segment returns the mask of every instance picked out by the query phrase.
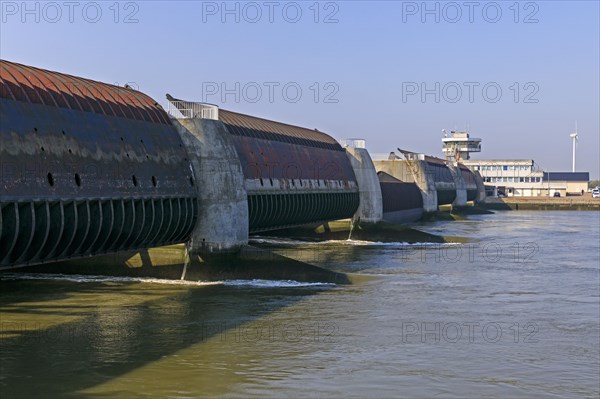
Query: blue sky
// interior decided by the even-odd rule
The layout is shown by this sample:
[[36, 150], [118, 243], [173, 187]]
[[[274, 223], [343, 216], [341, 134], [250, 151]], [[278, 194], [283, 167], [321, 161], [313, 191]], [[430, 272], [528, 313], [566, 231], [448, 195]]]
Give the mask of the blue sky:
[[532, 158], [545, 170], [568, 171], [571, 167], [571, 142], [569, 136], [578, 120], [580, 139], [577, 151], [577, 171], [589, 171], [593, 178], [600, 177], [599, 74], [599, 1], [482, 2], [313, 2], [202, 2], [198, 1], [78, 2], [69, 7], [62, 2], [29, 2], [24, 9], [22, 2], [2, 1], [2, 21], [0, 31], [0, 56], [4, 59], [112, 83], [132, 82], [163, 105], [165, 92], [181, 98], [215, 103], [227, 109], [322, 130], [337, 138], [364, 137], [371, 152], [389, 152], [398, 147], [441, 157], [441, 128], [463, 130], [468, 124], [471, 135], [483, 138], [483, 151], [473, 158]]

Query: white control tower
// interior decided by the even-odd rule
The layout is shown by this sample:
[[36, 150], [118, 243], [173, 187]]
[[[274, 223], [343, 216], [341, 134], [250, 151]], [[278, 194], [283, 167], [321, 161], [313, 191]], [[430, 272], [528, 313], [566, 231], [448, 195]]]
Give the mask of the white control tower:
[[481, 138], [471, 138], [467, 132], [463, 132], [451, 131], [449, 135], [444, 128], [443, 130], [444, 136], [442, 139], [442, 149], [447, 161], [457, 162], [471, 159], [470, 158], [470, 152], [481, 152]]

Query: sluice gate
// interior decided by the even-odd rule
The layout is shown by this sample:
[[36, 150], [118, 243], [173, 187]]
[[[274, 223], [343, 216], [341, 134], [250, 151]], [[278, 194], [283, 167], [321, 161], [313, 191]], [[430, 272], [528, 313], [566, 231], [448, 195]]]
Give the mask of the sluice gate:
[[169, 244], [186, 241], [194, 227], [198, 214], [195, 182], [190, 170], [186, 151], [167, 114], [149, 97], [134, 90], [0, 60], [0, 268], [4, 268]]
[[359, 206], [359, 194], [355, 175], [344, 150], [336, 140], [321, 132], [219, 109], [219, 120], [223, 122], [231, 136], [242, 165], [248, 197], [249, 229], [251, 233], [352, 217]]
[[[141, 249], [185, 242], [193, 243], [190, 250], [234, 250], [247, 242], [248, 233], [352, 217], [358, 206], [359, 198], [356, 178], [343, 149], [333, 138], [321, 132], [217, 109], [221, 118], [196, 114], [186, 122], [169, 115], [153, 99], [138, 91], [6, 61], [0, 62], [0, 269]], [[239, 179], [233, 165], [239, 165]]]
[[211, 105], [177, 100], [169, 96], [169, 113], [147, 95], [132, 89], [0, 60], [0, 269], [143, 249], [185, 242], [191, 254], [235, 252], [247, 244], [249, 234], [304, 225], [316, 226], [331, 221], [351, 218], [360, 223], [401, 223], [417, 219], [424, 212], [436, 211], [439, 204], [463, 205], [477, 195], [479, 184], [468, 169], [431, 157], [373, 162], [362, 140], [352, 140], [343, 147], [332, 137], [322, 132], [220, 109]]
[[[392, 152], [389, 159], [373, 161], [378, 172], [382, 172], [399, 181], [416, 185], [422, 194], [422, 206], [424, 212], [436, 212], [440, 205], [451, 205], [455, 207], [467, 206], [467, 201], [475, 201], [480, 199], [483, 188], [482, 182], [478, 182], [479, 177], [462, 163], [452, 162], [423, 154], [415, 153], [398, 149], [405, 156], [402, 160]], [[390, 178], [385, 177], [386, 184], [390, 183]], [[386, 196], [392, 194], [386, 192]], [[409, 198], [405, 197], [405, 201]]]

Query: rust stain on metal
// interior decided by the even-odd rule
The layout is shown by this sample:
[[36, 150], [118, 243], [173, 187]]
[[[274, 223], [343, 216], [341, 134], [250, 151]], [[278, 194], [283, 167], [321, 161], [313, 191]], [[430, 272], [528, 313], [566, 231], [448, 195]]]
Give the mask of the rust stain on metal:
[[252, 180], [255, 184], [249, 192], [248, 202], [250, 226], [250, 232], [256, 232], [311, 223], [315, 223], [352, 217], [359, 206], [359, 197], [355, 174], [345, 151], [335, 139], [322, 132], [220, 109], [219, 118], [225, 125], [232, 136], [247, 182]]
[[57, 260], [186, 241], [195, 224], [198, 213], [196, 192], [187, 154], [178, 134], [164, 110], [150, 97], [137, 91], [73, 76], [0, 60], [0, 269]]
[[87, 112], [93, 112], [109, 116], [114, 116], [165, 124], [171, 123], [166, 113], [152, 98], [138, 91], [129, 88], [121, 87], [86, 79], [11, 62], [4, 60], [0, 60], [0, 97], [14, 100], [65, 108]]

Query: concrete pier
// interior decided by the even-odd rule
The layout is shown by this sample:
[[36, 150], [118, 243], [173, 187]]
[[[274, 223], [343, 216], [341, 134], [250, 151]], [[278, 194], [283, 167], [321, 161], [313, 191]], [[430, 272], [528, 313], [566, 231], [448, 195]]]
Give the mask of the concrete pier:
[[448, 163], [448, 168], [452, 175], [454, 182], [456, 193], [456, 197], [452, 203], [452, 207], [463, 207], [467, 206], [467, 189], [465, 181], [463, 177], [461, 169], [457, 163]]
[[389, 160], [374, 160], [375, 167], [378, 172], [383, 172], [403, 182], [413, 182], [420, 188], [423, 199], [423, 212], [432, 213], [438, 211], [439, 207], [445, 205], [450, 205], [454, 208], [463, 208], [471, 201], [482, 201], [485, 197], [485, 189], [482, 179], [461, 163], [446, 161], [438, 158], [406, 151], [402, 151], [406, 159], [398, 159], [393, 152]]
[[231, 138], [222, 122], [218, 120], [195, 118], [173, 120], [173, 122], [186, 146], [196, 184], [199, 207], [198, 221], [192, 233], [189, 243], [189, 251], [203, 253], [219, 253], [234, 252], [248, 242], [248, 214], [247, 195], [244, 185], [244, 177], [241, 164]]
[[354, 220], [360, 220], [361, 223], [376, 223], [381, 221], [383, 217], [383, 213], [382, 192], [376, 170], [368, 151], [364, 148], [346, 147], [345, 150], [354, 171], [359, 189], [360, 204], [358, 209], [354, 216]]

